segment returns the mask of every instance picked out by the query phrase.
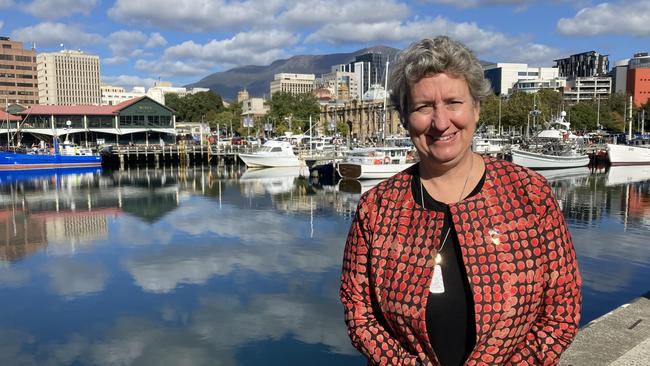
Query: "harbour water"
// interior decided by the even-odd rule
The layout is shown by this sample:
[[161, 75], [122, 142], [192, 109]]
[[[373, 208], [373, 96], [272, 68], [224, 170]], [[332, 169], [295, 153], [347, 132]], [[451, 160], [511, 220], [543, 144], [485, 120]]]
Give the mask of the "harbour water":
[[[361, 191], [368, 189], [372, 182], [347, 182], [341, 185], [324, 185], [304, 177], [298, 169], [272, 169], [248, 171], [238, 166], [237, 167], [133, 168], [122, 171], [91, 170], [28, 173], [0, 172], [0, 300], [0, 365], [365, 365], [364, 360], [349, 343], [338, 294], [341, 257], [346, 234]], [[545, 172], [555, 191], [570, 227], [584, 280], [583, 324], [650, 290], [650, 167], [622, 167], [592, 171], [587, 168]]]

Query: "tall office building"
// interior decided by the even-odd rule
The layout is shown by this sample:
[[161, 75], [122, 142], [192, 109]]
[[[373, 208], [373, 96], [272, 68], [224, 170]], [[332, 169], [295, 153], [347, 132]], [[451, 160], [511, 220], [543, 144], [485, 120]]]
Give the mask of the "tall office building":
[[12, 41], [7, 37], [0, 37], [0, 103], [4, 108], [6, 104], [11, 104], [15, 103], [27, 106], [38, 104], [39, 99], [38, 94], [38, 87], [36, 65], [36, 54], [34, 50], [24, 49], [21, 42]]
[[368, 53], [355, 57], [355, 66], [361, 63], [363, 70], [362, 76], [360, 84], [362, 91], [362, 95], [366, 92], [375, 84], [384, 85], [386, 77], [385, 73], [386, 71], [386, 64], [387, 58], [385, 55], [378, 53]]
[[86, 54], [80, 51], [64, 50], [56, 53], [41, 53], [37, 55], [38, 92], [40, 104], [59, 105], [101, 105], [100, 61], [98, 56]]

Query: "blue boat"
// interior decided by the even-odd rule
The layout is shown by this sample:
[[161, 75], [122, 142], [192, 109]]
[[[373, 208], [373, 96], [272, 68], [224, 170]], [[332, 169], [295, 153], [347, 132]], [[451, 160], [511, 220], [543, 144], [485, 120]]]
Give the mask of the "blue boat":
[[89, 167], [97, 167], [101, 166], [102, 160], [101, 156], [93, 153], [90, 149], [78, 147], [76, 144], [65, 142], [61, 144], [57, 143], [55, 138], [53, 153], [49, 154], [20, 152], [0, 152], [0, 170], [23, 170], [46, 169], [72, 168]]

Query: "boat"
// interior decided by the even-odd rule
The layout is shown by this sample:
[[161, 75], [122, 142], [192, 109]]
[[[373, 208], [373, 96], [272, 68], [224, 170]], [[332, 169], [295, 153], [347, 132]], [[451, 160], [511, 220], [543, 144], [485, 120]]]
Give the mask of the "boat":
[[259, 151], [252, 153], [240, 153], [239, 156], [242, 161], [249, 167], [296, 167], [301, 165], [299, 159], [294, 153], [292, 145], [287, 141], [270, 140], [263, 144]]
[[606, 186], [610, 186], [621, 185], [640, 182], [649, 181], [650, 179], [650, 166], [642, 166], [638, 167], [630, 166], [611, 166], [607, 173], [607, 177]]
[[29, 151], [0, 152], [0, 170], [24, 170], [47, 169], [73, 168], [90, 167], [100, 167], [102, 162], [102, 157], [87, 148], [82, 148], [71, 142], [66, 141], [60, 144], [55, 142], [55, 147], [51, 153], [40, 153], [36, 151]]
[[581, 179], [589, 176], [591, 172], [588, 167], [584, 166], [579, 167], [558, 169], [548, 169], [540, 170], [539, 172], [548, 182], [560, 181]]
[[412, 147], [406, 146], [383, 146], [381, 147], [361, 148], [351, 150], [348, 154], [345, 159], [337, 164], [337, 171], [342, 178], [353, 179], [385, 179], [408, 168], [416, 162], [414, 151]]
[[509, 139], [502, 137], [480, 135], [476, 135], [473, 139], [472, 145], [472, 149], [475, 153], [482, 154], [494, 155], [503, 153], [508, 149], [509, 145]]
[[71, 175], [96, 174], [101, 172], [103, 168], [95, 166], [96, 167], [65, 168], [61, 169], [57, 168], [47, 169], [13, 170], [0, 170], [0, 185], [11, 183], [47, 179], [53, 177], [58, 177]]
[[650, 145], [627, 145], [607, 144], [608, 155], [611, 165], [635, 165], [650, 164]]
[[295, 187], [294, 180], [300, 177], [308, 177], [310, 170], [306, 167], [290, 166], [292, 167], [253, 168], [249, 168], [240, 176], [239, 181], [245, 188], [247, 192], [256, 195], [267, 193], [273, 195], [292, 191]]
[[583, 167], [589, 165], [589, 156], [585, 154], [579, 153], [572, 149], [567, 150], [565, 149], [553, 152], [536, 152], [513, 148], [511, 151], [512, 162], [522, 166], [534, 169], [555, 169], [566, 168]]

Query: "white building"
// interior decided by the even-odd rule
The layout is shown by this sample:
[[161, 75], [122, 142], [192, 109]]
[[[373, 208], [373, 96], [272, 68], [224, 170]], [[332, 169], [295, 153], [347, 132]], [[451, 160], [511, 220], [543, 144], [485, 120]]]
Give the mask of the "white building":
[[210, 88], [194, 88], [188, 89], [184, 87], [173, 87], [171, 82], [156, 82], [153, 87], [149, 88], [146, 95], [164, 105], [165, 105], [165, 101], [164, 94], [175, 94], [180, 97], [184, 97], [188, 95], [197, 93], [210, 91]]
[[277, 92], [284, 92], [292, 94], [299, 94], [310, 93], [314, 90], [315, 80], [315, 74], [302, 74], [280, 73], [281, 74], [276, 74], [270, 84], [270, 94], [272, 95]]
[[64, 50], [56, 53], [41, 53], [37, 55], [37, 72], [39, 95], [39, 104], [52, 105], [101, 105], [100, 76], [100, 62], [98, 56], [85, 54], [80, 51]]
[[484, 73], [486, 78], [490, 81], [492, 88], [497, 95], [507, 95], [511, 94], [516, 83], [523, 81], [537, 81], [543, 85], [547, 81], [551, 85], [558, 82], [559, 72], [557, 68], [547, 67], [530, 67], [524, 63], [496, 63], [484, 67]]
[[248, 99], [241, 101], [242, 105], [242, 116], [253, 117], [258, 117], [266, 115], [270, 111], [270, 107], [263, 98], [248, 98]]
[[611, 93], [612, 89], [612, 77], [576, 77], [578, 78], [567, 80], [567, 86], [563, 92], [563, 99], [571, 104], [587, 100], [595, 100], [598, 98], [607, 99]]
[[550, 79], [540, 79], [520, 80], [515, 83], [511, 88], [512, 92], [520, 91], [527, 93], [535, 93], [542, 89], [553, 89], [559, 91], [563, 90], [566, 86], [567, 82], [566, 78], [562, 77], [557, 77]]
[[[125, 88], [107, 85], [101, 85], [101, 105], [116, 105], [128, 100], [141, 97], [147, 95], [144, 87], [134, 87], [131, 92], [126, 92]], [[151, 98], [162, 104], [164, 104], [155, 98]]]

